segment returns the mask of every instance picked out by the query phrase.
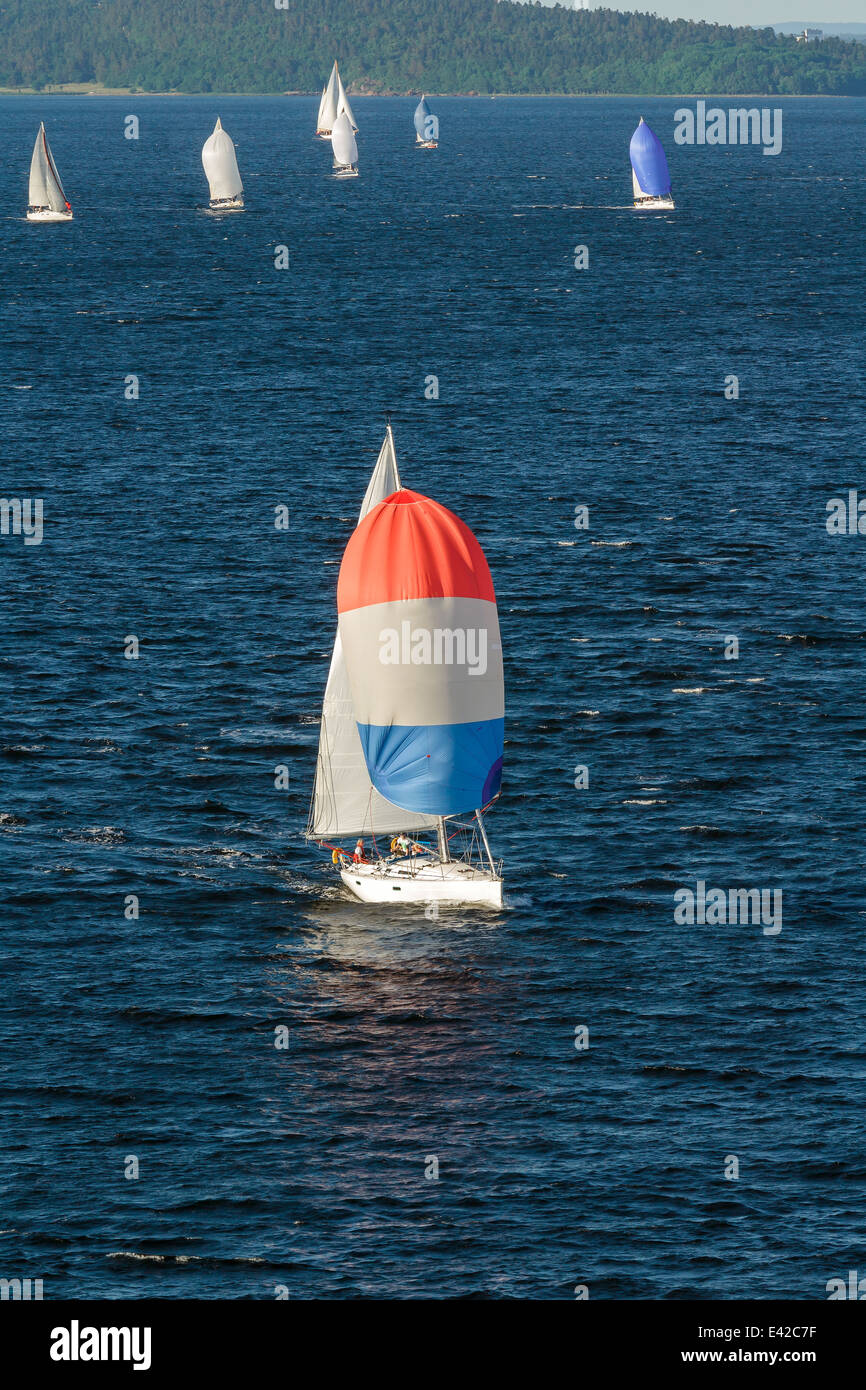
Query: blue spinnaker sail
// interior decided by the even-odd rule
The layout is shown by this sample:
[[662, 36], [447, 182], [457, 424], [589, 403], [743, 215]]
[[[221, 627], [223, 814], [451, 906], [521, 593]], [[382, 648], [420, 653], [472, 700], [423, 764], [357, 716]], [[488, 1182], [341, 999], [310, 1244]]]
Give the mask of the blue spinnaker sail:
[[630, 146], [630, 159], [635, 176], [644, 194], [650, 196], [663, 196], [670, 193], [671, 185], [667, 162], [661, 143], [648, 124], [642, 118], [631, 139]]

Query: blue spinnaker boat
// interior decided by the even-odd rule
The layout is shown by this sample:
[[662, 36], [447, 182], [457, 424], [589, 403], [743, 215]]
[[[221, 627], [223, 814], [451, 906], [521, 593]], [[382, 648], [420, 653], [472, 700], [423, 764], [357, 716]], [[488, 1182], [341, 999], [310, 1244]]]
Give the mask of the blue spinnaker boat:
[[671, 184], [666, 157], [661, 142], [642, 117], [630, 141], [630, 158], [632, 167], [635, 197], [670, 197]]

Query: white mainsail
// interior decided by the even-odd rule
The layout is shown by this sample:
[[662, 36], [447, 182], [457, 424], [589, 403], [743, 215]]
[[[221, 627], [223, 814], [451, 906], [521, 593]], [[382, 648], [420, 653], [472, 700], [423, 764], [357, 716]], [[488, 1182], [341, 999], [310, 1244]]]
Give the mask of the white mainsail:
[[29, 206], [39, 208], [50, 207], [52, 211], [60, 213], [71, 209], [63, 191], [46, 138], [44, 123], [41, 123], [34, 147], [31, 163], [29, 181]]
[[[317, 839], [366, 834], [386, 834], [437, 826], [437, 817], [409, 813], [390, 802], [373, 788], [367, 769], [356, 721], [341, 640], [337, 633], [323, 704], [316, 776], [307, 837]], [[359, 523], [374, 507], [401, 488], [390, 424], [360, 510]]]
[[635, 199], [639, 199], [648, 196], [641, 187], [634, 169], [632, 169], [633, 189], [633, 194]]
[[358, 127], [353, 115], [352, 110], [338, 70], [337, 73], [337, 115], [345, 113], [353, 130], [357, 131]]
[[317, 133], [329, 135], [332, 129], [338, 113], [337, 106], [337, 83], [339, 75], [336, 61], [335, 61], [328, 81], [323, 89], [317, 120]]
[[224, 129], [218, 116], [214, 130], [202, 148], [202, 162], [210, 189], [211, 200], [233, 199], [237, 197], [244, 191], [238, 168], [234, 145], [228, 133]]
[[335, 164], [342, 167], [355, 167], [358, 160], [358, 148], [348, 115], [343, 111], [335, 121], [331, 136], [331, 140]]

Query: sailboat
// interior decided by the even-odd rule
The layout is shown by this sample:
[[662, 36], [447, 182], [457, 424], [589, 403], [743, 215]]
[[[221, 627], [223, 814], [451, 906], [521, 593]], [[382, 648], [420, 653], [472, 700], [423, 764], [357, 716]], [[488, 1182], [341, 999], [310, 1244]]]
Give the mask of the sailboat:
[[339, 71], [337, 62], [335, 61], [328, 81], [323, 89], [317, 120], [316, 135], [324, 139], [329, 139], [338, 116], [345, 112], [353, 132], [358, 130]]
[[672, 210], [675, 206], [671, 191], [671, 183], [665, 154], [660, 141], [642, 116], [631, 139], [629, 152], [632, 169], [634, 208], [642, 210]]
[[47, 140], [44, 123], [41, 123], [34, 147], [29, 176], [29, 204], [27, 214], [27, 221], [56, 223], [72, 221], [73, 214], [71, 206], [65, 196]]
[[417, 107], [414, 114], [414, 125], [416, 133], [416, 148], [433, 149], [437, 148], [439, 129], [438, 118], [430, 112], [426, 97], [422, 94], [422, 98]]
[[202, 151], [202, 162], [210, 190], [210, 210], [215, 211], [227, 211], [244, 210], [243, 187], [238, 168], [234, 145], [228, 133], [224, 129], [218, 116], [213, 132], [204, 144]]
[[[338, 627], [323, 705], [316, 775], [306, 836], [329, 850], [342, 882], [354, 896], [368, 903], [459, 903], [502, 906], [502, 866], [492, 856], [482, 815], [499, 795], [504, 734], [504, 690], [501, 644], [492, 578], [481, 548], [467, 525], [436, 501], [401, 486], [392, 431], [389, 426], [353, 532], [343, 556], [338, 583]], [[332, 842], [357, 838], [355, 853]]]
[[348, 116], [343, 112], [336, 119], [331, 135], [334, 176], [341, 178], [357, 177], [358, 147]]

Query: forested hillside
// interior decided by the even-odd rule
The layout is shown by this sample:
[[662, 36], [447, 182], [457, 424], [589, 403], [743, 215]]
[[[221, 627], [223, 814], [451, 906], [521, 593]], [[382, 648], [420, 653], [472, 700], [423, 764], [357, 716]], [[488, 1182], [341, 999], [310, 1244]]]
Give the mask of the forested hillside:
[[866, 94], [866, 51], [861, 44], [838, 39], [803, 46], [770, 30], [737, 29], [607, 10], [581, 11], [487, 0], [440, 0], [425, 6], [414, 0], [141, 0], [0, 0], [0, 84], [8, 87], [92, 83], [149, 90], [276, 92], [319, 89], [336, 55], [350, 90], [389, 91], [556, 93], [604, 92], [822, 94]]

